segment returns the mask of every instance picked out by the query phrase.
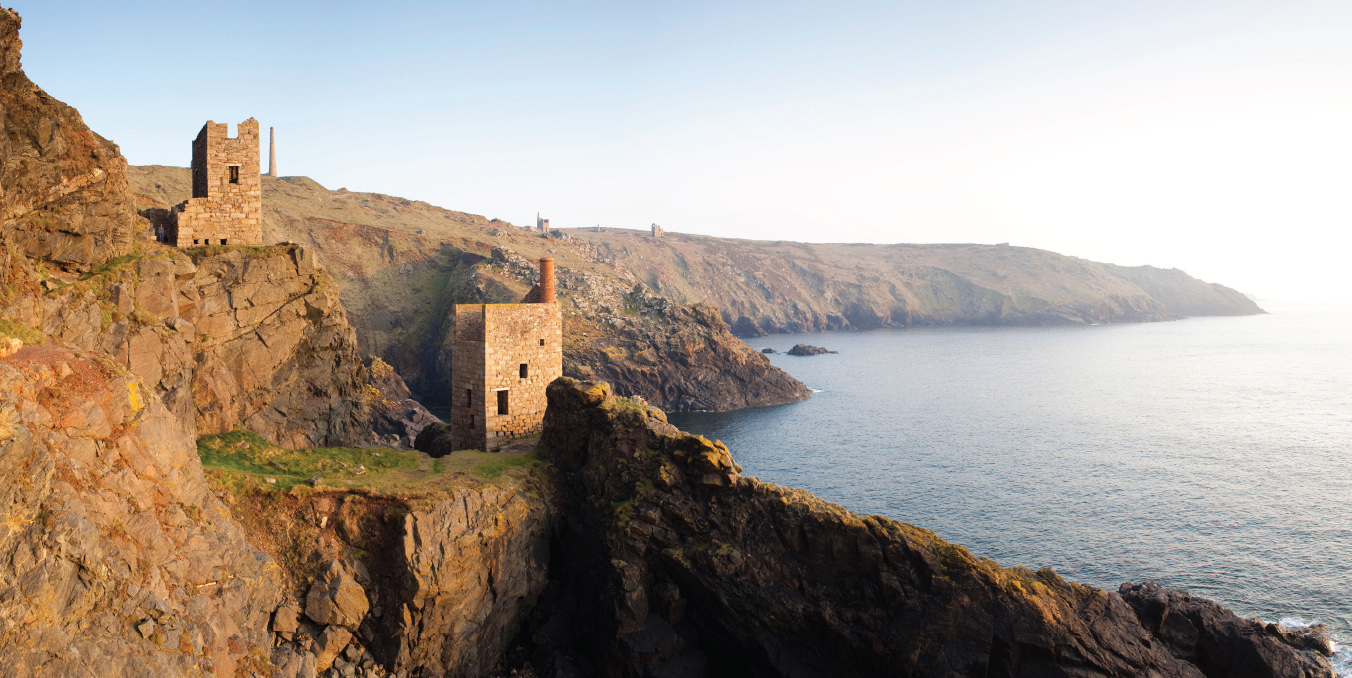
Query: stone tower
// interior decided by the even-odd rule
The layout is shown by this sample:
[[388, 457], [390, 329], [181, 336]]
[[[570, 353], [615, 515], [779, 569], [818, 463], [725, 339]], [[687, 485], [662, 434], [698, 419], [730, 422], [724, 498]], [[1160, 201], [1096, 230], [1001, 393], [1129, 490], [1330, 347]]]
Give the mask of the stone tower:
[[539, 299], [534, 303], [502, 304], [459, 304], [454, 307], [453, 357], [451, 426], [453, 445], [456, 449], [476, 449], [495, 452], [512, 439], [540, 432], [547, 403], [545, 387], [562, 374], [562, 326], [560, 305], [554, 301], [553, 259], [540, 259], [540, 285], [528, 298]]
[[275, 129], [270, 126], [269, 131], [269, 167], [268, 176], [276, 178], [278, 175], [276, 159], [275, 138]]
[[550, 229], [550, 224], [549, 219], [541, 219], [539, 212], [537, 212], [537, 222], [536, 227], [539, 231], [543, 233], [547, 233]]
[[261, 245], [261, 181], [259, 155], [259, 124], [254, 118], [239, 123], [237, 138], [228, 137], [228, 124], [208, 121], [192, 144], [192, 198], [171, 209], [171, 224], [165, 235], [166, 242], [181, 247], [208, 245]]

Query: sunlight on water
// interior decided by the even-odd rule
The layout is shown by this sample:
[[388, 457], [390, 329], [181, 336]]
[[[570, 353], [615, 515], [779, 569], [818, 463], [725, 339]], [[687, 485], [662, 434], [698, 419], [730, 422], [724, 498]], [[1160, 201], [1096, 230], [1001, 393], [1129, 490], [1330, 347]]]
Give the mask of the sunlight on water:
[[1321, 619], [1340, 640], [1352, 641], [1352, 501], [1352, 474], [1345, 473], [1352, 448], [1352, 304], [1267, 304], [1272, 315], [1113, 326], [1030, 328], [934, 328], [772, 336], [749, 340], [752, 346], [785, 350], [799, 341], [828, 347], [841, 354], [809, 357], [773, 355], [770, 360], [820, 392], [802, 403], [756, 410], [671, 415], [674, 425], [726, 442], [748, 475], [808, 490], [860, 513], [876, 513], [923, 526], [1006, 565], [1053, 566], [1065, 577], [1113, 590], [1124, 581], [1152, 580], [1217, 600], [1245, 617]]

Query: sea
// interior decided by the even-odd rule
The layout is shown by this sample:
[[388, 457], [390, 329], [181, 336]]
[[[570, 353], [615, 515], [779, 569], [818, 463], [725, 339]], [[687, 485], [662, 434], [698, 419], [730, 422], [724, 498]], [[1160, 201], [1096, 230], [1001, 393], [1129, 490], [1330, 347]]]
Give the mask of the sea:
[[[747, 475], [808, 491], [860, 514], [877, 514], [927, 528], [1005, 566], [1052, 567], [1065, 578], [1115, 591], [1122, 582], [1154, 581], [1215, 600], [1239, 614], [1294, 626], [1323, 622], [1337, 641], [1352, 644], [1352, 362], [1352, 301], [1260, 301], [1269, 314], [1244, 317], [1203, 317], [1156, 323], [1043, 327], [935, 327], [782, 335], [749, 339], [753, 348], [776, 348], [769, 360], [813, 389], [813, 397], [799, 403], [731, 412], [671, 414], [672, 424], [727, 444]], [[796, 342], [819, 345], [840, 353], [806, 357], [784, 355]], [[1340, 675], [1352, 675], [1346, 647], [1334, 656]]]

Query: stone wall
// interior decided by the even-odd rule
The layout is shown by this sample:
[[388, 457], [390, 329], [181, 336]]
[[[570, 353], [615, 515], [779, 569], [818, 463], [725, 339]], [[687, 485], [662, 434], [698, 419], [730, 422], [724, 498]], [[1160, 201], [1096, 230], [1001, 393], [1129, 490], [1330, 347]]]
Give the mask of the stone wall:
[[[540, 432], [546, 405], [545, 387], [562, 373], [562, 326], [560, 309], [557, 303], [539, 304], [483, 304], [457, 305], [453, 353], [452, 406], [451, 422], [454, 444], [459, 449], [497, 450], [507, 440]], [[506, 391], [506, 414], [499, 414], [500, 391]]]
[[167, 241], [180, 247], [195, 245], [262, 245], [261, 184], [259, 150], [259, 123], [252, 118], [239, 124], [237, 137], [229, 138], [227, 124], [208, 121], [193, 143], [193, 197], [173, 209], [174, 223], [167, 235]]

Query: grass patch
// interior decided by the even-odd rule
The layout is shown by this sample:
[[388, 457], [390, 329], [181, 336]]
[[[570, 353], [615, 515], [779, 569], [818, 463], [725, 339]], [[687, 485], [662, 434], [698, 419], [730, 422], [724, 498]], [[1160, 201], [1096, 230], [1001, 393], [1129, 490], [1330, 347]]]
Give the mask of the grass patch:
[[[416, 453], [386, 448], [365, 449], [338, 447], [294, 450], [273, 445], [254, 433], [246, 431], [233, 431], [223, 434], [204, 436], [198, 439], [198, 453], [204, 466], [246, 476], [257, 483], [281, 490], [289, 490], [315, 476], [323, 477], [323, 485], [334, 487], [378, 485], [396, 475], [417, 474], [423, 460]], [[276, 483], [267, 483], [265, 478], [274, 478]], [[357, 473], [363, 467], [366, 473]]]
[[0, 336], [15, 338], [22, 341], [27, 345], [40, 345], [44, 343], [44, 338], [41, 333], [26, 325], [6, 319], [0, 319]]
[[477, 476], [489, 480], [495, 480], [499, 478], [509, 469], [525, 467], [540, 460], [533, 452], [519, 455], [496, 454], [488, 455], [492, 458], [477, 465], [472, 473]]
[[[273, 445], [253, 432], [237, 430], [228, 433], [203, 436], [197, 440], [199, 458], [213, 480], [237, 498], [254, 491], [308, 492], [308, 479], [316, 475], [324, 478], [319, 489], [359, 489], [394, 495], [434, 494], [460, 485], [482, 482], [515, 484], [546, 464], [533, 453], [487, 453], [471, 450], [458, 451], [435, 460], [420, 452], [382, 448], [361, 449], [345, 447], [290, 449]], [[365, 468], [365, 473], [357, 473], [359, 467]]]

